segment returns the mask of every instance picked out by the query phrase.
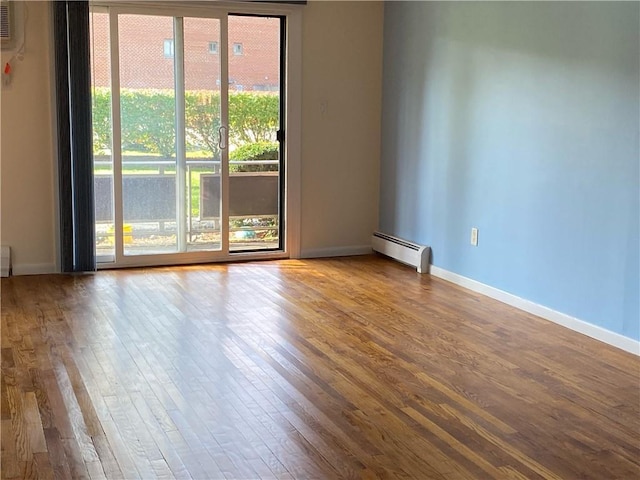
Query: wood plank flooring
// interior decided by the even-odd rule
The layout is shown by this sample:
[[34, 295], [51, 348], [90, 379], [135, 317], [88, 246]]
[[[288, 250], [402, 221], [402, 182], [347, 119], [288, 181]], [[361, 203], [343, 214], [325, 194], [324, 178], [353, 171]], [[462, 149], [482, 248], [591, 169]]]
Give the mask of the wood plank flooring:
[[463, 479], [640, 479], [640, 359], [632, 355], [376, 255], [348, 258], [108, 271], [78, 276], [39, 276], [2, 279], [1, 356], [1, 478], [27, 478], [335, 479], [362, 478]]

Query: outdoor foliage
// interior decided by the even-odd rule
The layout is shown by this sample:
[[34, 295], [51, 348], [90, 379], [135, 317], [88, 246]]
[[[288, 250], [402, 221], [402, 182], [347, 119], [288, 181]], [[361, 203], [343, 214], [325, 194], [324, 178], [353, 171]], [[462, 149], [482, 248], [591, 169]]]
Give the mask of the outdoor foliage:
[[[237, 148], [230, 153], [229, 159], [233, 161], [254, 160], [278, 160], [279, 156], [279, 146], [277, 142], [261, 141], [254, 143], [249, 143]], [[274, 171], [278, 171], [278, 164], [274, 165], [230, 165], [230, 172], [249, 172]]]
[[94, 155], [111, 148], [111, 120], [110, 105], [111, 101], [108, 89], [97, 89], [93, 96], [92, 112], [93, 134], [93, 145]]
[[220, 99], [218, 93], [194, 91], [185, 92], [185, 112], [187, 149], [193, 151], [204, 150], [214, 158], [219, 158], [220, 153], [218, 144], [219, 140], [220, 114]]
[[158, 153], [165, 157], [171, 157], [175, 151], [175, 129], [174, 125], [175, 119], [175, 100], [172, 92], [165, 92], [157, 90], [122, 90], [121, 95], [121, 107], [122, 139], [123, 149], [154, 153]]
[[259, 142], [247, 144], [239, 147], [230, 153], [230, 160], [278, 160], [278, 142], [261, 141]]
[[258, 92], [234, 92], [229, 94], [229, 113], [230, 141], [239, 145], [246, 143], [270, 141], [274, 141], [279, 122], [279, 96], [271, 93]]
[[[172, 90], [152, 90], [122, 89], [121, 95], [122, 141], [124, 150], [158, 154], [164, 157], [175, 156], [175, 98]], [[229, 92], [229, 140], [231, 144], [240, 146], [247, 143], [266, 142], [274, 142], [279, 120], [279, 99], [277, 95], [263, 92]], [[187, 91], [185, 95], [186, 129], [187, 151], [203, 151], [215, 158], [219, 155], [218, 138], [220, 103], [219, 92], [201, 91]], [[95, 88], [93, 97], [94, 154], [111, 149], [110, 92], [108, 88]]]

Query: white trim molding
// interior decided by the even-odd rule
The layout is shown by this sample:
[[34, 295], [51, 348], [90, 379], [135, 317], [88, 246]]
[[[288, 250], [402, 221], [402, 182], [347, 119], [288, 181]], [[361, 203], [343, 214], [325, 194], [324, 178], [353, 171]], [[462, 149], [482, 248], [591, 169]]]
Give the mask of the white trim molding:
[[535, 303], [517, 296], [474, 280], [438, 267], [430, 265], [430, 274], [434, 276], [494, 299], [562, 326], [633, 354], [640, 357], [640, 342], [563, 313]]
[[288, 50], [286, 70], [286, 94], [285, 98], [286, 106], [286, 148], [285, 159], [286, 163], [285, 174], [285, 187], [286, 191], [285, 206], [285, 220], [286, 230], [285, 249], [291, 258], [300, 258], [301, 200], [301, 186], [302, 116], [302, 10], [294, 9], [288, 16], [287, 29], [287, 46]]
[[55, 264], [13, 264], [12, 269], [12, 275], [16, 276], [29, 275], [36, 275], [49, 274], [60, 273]]
[[313, 249], [306, 249], [302, 250], [300, 258], [316, 258], [333, 257], [350, 256], [371, 254], [373, 251], [371, 245], [356, 245], [352, 246], [333, 247]]

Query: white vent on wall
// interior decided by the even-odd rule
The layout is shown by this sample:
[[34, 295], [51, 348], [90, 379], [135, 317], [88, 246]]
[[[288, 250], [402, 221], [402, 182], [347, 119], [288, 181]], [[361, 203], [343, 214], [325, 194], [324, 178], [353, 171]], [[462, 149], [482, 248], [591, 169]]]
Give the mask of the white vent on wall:
[[0, 41], [4, 44], [9, 43], [12, 39], [12, 5], [7, 1], [2, 1], [0, 4]]
[[372, 250], [388, 256], [403, 263], [416, 267], [418, 273], [428, 273], [428, 268], [430, 252], [430, 247], [417, 244], [403, 239], [379, 232], [375, 232], [372, 237]]
[[0, 48], [4, 51], [13, 51], [15, 55], [20, 55], [24, 53], [24, 39], [25, 21], [27, 17], [27, 7], [23, 1], [18, 1], [0, 0]]

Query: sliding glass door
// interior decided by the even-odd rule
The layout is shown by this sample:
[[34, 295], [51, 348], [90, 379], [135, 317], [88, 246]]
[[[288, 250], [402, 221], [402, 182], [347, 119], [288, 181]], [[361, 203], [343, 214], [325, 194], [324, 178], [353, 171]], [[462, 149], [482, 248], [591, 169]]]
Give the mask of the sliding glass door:
[[91, 17], [96, 233], [97, 261], [116, 265], [175, 263], [227, 259], [237, 253], [283, 251], [284, 160], [283, 97], [283, 18], [251, 15], [232, 15], [208, 10], [206, 16], [164, 10], [94, 7]]
[[229, 110], [230, 166], [229, 184], [230, 246], [231, 251], [240, 251], [278, 248], [281, 243], [280, 200], [282, 169], [281, 171], [283, 97], [281, 90], [281, 72], [283, 64], [281, 54], [281, 19], [256, 16], [230, 15], [228, 19]]

